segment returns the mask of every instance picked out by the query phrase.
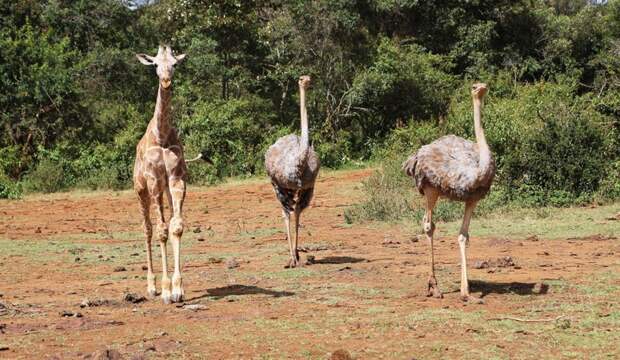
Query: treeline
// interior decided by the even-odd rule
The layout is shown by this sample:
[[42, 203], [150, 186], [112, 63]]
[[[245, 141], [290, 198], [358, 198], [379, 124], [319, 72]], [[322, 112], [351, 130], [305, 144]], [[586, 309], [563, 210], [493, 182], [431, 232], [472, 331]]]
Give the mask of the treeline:
[[299, 129], [297, 78], [302, 73], [314, 78], [308, 104], [312, 139], [324, 165], [337, 168], [354, 160], [394, 158], [396, 162], [420, 145], [448, 132], [473, 138], [470, 97], [466, 88], [476, 79], [491, 85], [484, 116], [487, 136], [498, 161], [498, 183], [510, 197], [527, 196], [536, 204], [584, 202], [599, 193], [610, 199], [620, 197], [620, 0], [601, 3], [582, 0], [468, 0], [425, 1], [409, 0], [336, 0], [312, 1], [166, 0], [144, 3], [118, 0], [0, 0], [0, 121], [3, 131], [0, 141], [0, 197], [17, 197], [24, 191], [56, 191], [71, 187], [122, 188], [129, 186], [135, 147], [153, 113], [157, 81], [153, 70], [140, 65], [133, 55], [138, 52], [153, 54], [161, 42], [189, 55], [174, 75], [174, 114], [188, 154], [207, 149], [215, 166], [192, 165], [191, 182], [208, 183], [226, 176], [244, 176], [263, 172], [263, 152], [279, 136]]

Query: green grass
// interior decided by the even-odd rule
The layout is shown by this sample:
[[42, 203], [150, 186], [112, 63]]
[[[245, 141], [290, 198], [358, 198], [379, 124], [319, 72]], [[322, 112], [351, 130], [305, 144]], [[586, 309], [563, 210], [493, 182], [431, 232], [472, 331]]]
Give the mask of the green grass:
[[[473, 219], [470, 226], [470, 235], [477, 237], [523, 238], [534, 235], [544, 239], [553, 239], [589, 236], [599, 234], [603, 236], [618, 236], [620, 232], [620, 220], [607, 220], [620, 212], [620, 203], [590, 208], [551, 208], [506, 210], [495, 213], [490, 213], [483, 217]], [[448, 222], [437, 222], [437, 227], [441, 236], [457, 236], [462, 219]], [[408, 221], [404, 223], [408, 230], [415, 233], [421, 233], [421, 223]]]

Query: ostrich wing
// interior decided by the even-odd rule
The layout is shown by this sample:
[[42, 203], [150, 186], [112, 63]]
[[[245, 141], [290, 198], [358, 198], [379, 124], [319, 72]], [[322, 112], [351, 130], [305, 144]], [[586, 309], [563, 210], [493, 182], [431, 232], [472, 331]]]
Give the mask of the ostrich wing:
[[267, 173], [274, 184], [287, 189], [308, 189], [314, 187], [315, 180], [320, 166], [318, 157], [311, 146], [307, 154], [308, 158], [301, 169], [298, 166], [301, 153], [301, 139], [298, 135], [291, 134], [278, 139], [267, 151], [265, 155], [265, 164]]
[[408, 174], [413, 176], [418, 189], [421, 193], [426, 185], [439, 189], [443, 196], [456, 200], [466, 200], [487, 192], [491, 183], [481, 183], [479, 168], [479, 153], [476, 144], [468, 140], [452, 135], [448, 135], [422, 147], [404, 163], [404, 167]]

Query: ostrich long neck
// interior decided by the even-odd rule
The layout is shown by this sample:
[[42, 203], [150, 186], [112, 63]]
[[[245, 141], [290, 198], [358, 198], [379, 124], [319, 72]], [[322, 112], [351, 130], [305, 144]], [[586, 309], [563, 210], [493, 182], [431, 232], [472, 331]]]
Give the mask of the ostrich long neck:
[[156, 137], [160, 143], [166, 138], [171, 127], [170, 120], [170, 105], [172, 94], [171, 89], [164, 89], [160, 84], [159, 86], [156, 104], [153, 119], [155, 123], [154, 125], [153, 132]]
[[301, 128], [301, 143], [298, 162], [298, 167], [299, 169], [303, 168], [306, 164], [309, 151], [309, 134], [308, 119], [306, 105], [306, 96], [304, 87], [300, 85], [300, 106]]
[[480, 159], [479, 165], [479, 169], [481, 173], [486, 172], [491, 162], [491, 155], [490, 150], [486, 141], [485, 135], [482, 127], [481, 120], [481, 115], [483, 104], [482, 99], [478, 98], [474, 98], [473, 102], [474, 106], [474, 120], [475, 134], [478, 146]]
[[300, 88], [300, 106], [301, 128], [301, 145], [303, 151], [309, 147], [309, 133], [308, 122], [307, 111], [306, 107], [305, 90], [301, 85]]

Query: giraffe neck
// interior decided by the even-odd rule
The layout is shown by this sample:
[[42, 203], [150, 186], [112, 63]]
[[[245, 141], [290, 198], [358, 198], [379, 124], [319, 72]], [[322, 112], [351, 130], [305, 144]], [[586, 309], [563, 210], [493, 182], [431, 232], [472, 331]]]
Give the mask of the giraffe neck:
[[160, 84], [159, 86], [158, 93], [152, 124], [151, 130], [157, 141], [160, 144], [164, 143], [171, 128], [170, 118], [171, 106], [170, 106], [172, 95], [171, 89], [164, 89]]

